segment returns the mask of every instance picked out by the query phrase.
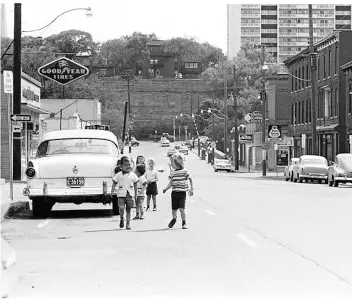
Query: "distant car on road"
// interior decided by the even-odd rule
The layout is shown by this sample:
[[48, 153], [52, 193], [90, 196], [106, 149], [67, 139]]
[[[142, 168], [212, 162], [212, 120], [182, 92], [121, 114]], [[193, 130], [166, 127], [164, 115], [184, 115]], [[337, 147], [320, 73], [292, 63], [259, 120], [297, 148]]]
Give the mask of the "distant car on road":
[[293, 167], [299, 163], [299, 158], [291, 158], [289, 162], [289, 165], [285, 167], [284, 172], [284, 176], [286, 181], [291, 180], [289, 181], [293, 181]]
[[227, 159], [216, 159], [215, 157], [213, 167], [215, 172], [218, 172], [219, 170], [228, 171], [226, 172], [231, 172], [231, 161]]
[[169, 147], [170, 145], [170, 141], [166, 139], [162, 139], [161, 142], [161, 146], [164, 147]]
[[185, 155], [188, 155], [188, 147], [186, 145], [182, 145], [181, 147], [180, 145], [179, 152]]
[[345, 153], [347, 154], [338, 154], [335, 161], [328, 169], [328, 180], [329, 186], [331, 186], [338, 187], [339, 183], [352, 183], [352, 154], [351, 154]]
[[111, 131], [95, 130], [62, 130], [45, 133], [37, 149], [36, 158], [29, 161], [25, 173], [27, 177], [27, 186], [22, 193], [32, 201], [33, 216], [38, 217], [46, 217], [56, 202], [81, 204], [84, 203], [112, 203], [113, 213], [118, 214], [118, 207], [117, 198], [110, 199], [110, 194], [112, 183], [111, 179], [117, 171], [117, 167], [120, 156], [119, 148], [116, 136]]
[[323, 179], [326, 183], [327, 181], [328, 167], [328, 163], [325, 157], [321, 156], [311, 155], [304, 155], [299, 158], [299, 163], [293, 166], [293, 178], [294, 182], [298, 182], [302, 183], [304, 179], [307, 183], [308, 180], [318, 180], [319, 183], [322, 183]]
[[131, 140], [131, 146], [139, 146], [140, 143], [139, 142], [135, 137], [132, 137]]

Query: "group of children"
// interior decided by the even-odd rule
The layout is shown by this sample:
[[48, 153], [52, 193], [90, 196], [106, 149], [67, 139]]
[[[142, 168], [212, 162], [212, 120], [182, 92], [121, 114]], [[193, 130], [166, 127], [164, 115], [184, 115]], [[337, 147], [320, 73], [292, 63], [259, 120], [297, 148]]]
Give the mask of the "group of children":
[[[124, 212], [126, 208], [126, 229], [130, 230], [131, 209], [136, 206], [136, 216], [132, 219], [144, 219], [144, 210], [143, 205], [146, 194], [147, 196], [147, 205], [146, 210], [150, 210], [150, 200], [153, 199], [153, 211], [157, 211], [156, 202], [156, 197], [158, 193], [157, 181], [159, 180], [158, 172], [155, 168], [155, 163], [154, 159], [148, 159], [146, 170], [145, 157], [141, 155], [136, 158], [136, 164], [132, 170], [133, 162], [129, 156], [123, 156], [121, 159], [121, 171], [116, 174], [112, 179], [113, 182], [111, 191], [111, 195], [115, 194], [115, 190], [117, 186], [116, 194], [118, 199], [118, 203], [120, 216], [120, 228], [124, 228]], [[170, 157], [170, 172], [168, 185], [163, 189], [163, 193], [172, 188], [171, 198], [172, 210], [172, 219], [167, 227], [171, 228], [175, 225], [177, 218], [177, 210], [180, 210], [182, 222], [182, 228], [187, 230], [185, 208], [186, 194], [189, 190], [189, 196], [193, 196], [193, 182], [189, 173], [184, 167], [184, 159], [182, 154], [176, 153]], [[188, 181], [191, 184], [189, 189]]]

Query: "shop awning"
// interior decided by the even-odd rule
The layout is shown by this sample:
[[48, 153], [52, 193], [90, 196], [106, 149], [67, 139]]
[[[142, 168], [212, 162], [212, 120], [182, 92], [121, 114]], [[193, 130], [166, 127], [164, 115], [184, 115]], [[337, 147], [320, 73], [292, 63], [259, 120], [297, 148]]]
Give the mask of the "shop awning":
[[30, 111], [40, 114], [50, 114], [50, 112], [41, 108], [32, 105], [27, 103], [22, 103], [21, 106], [22, 107], [29, 110]]
[[316, 129], [318, 131], [328, 131], [335, 130], [335, 128], [339, 125], [337, 124], [332, 124], [334, 125], [321, 126], [317, 126]]

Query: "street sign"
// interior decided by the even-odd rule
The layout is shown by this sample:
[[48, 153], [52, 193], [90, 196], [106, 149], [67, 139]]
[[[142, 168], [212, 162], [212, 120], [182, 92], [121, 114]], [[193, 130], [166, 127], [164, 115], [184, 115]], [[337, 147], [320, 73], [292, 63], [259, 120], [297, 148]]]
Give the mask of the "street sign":
[[268, 128], [268, 140], [276, 142], [281, 141], [281, 125], [270, 125], [269, 123]]
[[38, 73], [42, 76], [46, 78], [54, 81], [62, 85], [65, 85], [85, 76], [89, 74], [89, 69], [86, 67], [76, 62], [65, 57], [61, 57], [43, 66], [38, 69]]
[[253, 142], [253, 135], [249, 134], [243, 134], [245, 135], [240, 135], [239, 138], [240, 143], [241, 141], [248, 142]]
[[11, 120], [17, 122], [30, 122], [31, 120], [31, 115], [24, 115], [16, 114], [12, 114], [11, 116]]
[[22, 122], [13, 122], [12, 124], [13, 132], [20, 133], [22, 129]]
[[4, 93], [8, 93], [12, 94], [13, 92], [13, 75], [12, 71], [5, 71], [3, 72], [4, 78]]

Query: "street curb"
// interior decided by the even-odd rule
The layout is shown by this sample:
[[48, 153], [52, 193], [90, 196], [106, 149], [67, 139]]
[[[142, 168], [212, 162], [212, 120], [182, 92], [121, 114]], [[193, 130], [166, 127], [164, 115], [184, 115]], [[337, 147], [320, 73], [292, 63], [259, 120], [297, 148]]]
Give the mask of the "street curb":
[[17, 201], [10, 203], [10, 204], [5, 214], [4, 213], [4, 218], [9, 218], [18, 213], [20, 213], [27, 210], [30, 210], [29, 201]]

